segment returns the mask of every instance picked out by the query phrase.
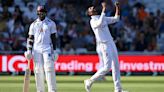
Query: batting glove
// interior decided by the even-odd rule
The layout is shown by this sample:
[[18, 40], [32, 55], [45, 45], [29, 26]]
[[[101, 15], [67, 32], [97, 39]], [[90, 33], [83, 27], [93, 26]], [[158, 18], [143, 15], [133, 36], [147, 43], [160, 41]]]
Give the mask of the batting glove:
[[24, 54], [24, 55], [27, 60], [31, 60], [32, 58], [32, 51], [28, 50], [29, 51], [25, 51]]
[[59, 56], [57, 52], [56, 51], [55, 49], [53, 52], [53, 56], [52, 54], [53, 58], [53, 61], [57, 62], [55, 61], [57, 61]]

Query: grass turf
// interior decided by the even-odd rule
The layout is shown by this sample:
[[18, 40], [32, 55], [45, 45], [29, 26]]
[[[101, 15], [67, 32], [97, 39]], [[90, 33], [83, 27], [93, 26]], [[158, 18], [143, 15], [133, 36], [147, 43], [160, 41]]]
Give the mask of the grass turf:
[[[164, 77], [162, 76], [158, 76], [154, 77], [150, 76], [131, 76], [129, 77], [123, 77], [121, 78], [123, 89], [127, 90], [125, 91], [128, 92], [164, 92]], [[88, 78], [91, 76], [57, 76], [57, 88], [58, 92], [85, 92], [83, 81], [83, 80]], [[22, 92], [23, 82], [23, 80], [24, 76], [0, 76], [0, 92]], [[111, 76], [107, 76], [107, 81], [100, 81], [93, 84], [92, 88], [92, 92], [114, 92], [112, 77]], [[34, 76], [29, 77], [31, 78], [30, 88], [30, 92], [36, 92]], [[47, 92], [47, 85], [45, 85], [46, 89], [46, 92]]]

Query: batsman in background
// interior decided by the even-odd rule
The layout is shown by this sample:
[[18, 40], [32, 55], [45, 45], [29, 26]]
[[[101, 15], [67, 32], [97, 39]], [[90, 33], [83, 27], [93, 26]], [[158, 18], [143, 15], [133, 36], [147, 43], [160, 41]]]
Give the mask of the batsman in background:
[[108, 27], [108, 25], [119, 21], [120, 17], [120, 9], [119, 4], [117, 1], [115, 4], [116, 9], [115, 16], [113, 17], [107, 17], [105, 16], [106, 4], [105, 2], [102, 2], [102, 11], [100, 15], [99, 16], [98, 12], [94, 6], [89, 7], [87, 11], [88, 15], [91, 16], [90, 24], [93, 31], [95, 35], [97, 44], [96, 43], [97, 47], [99, 47], [102, 54], [103, 63], [104, 63], [103, 67], [100, 68], [90, 79], [84, 80], [85, 88], [87, 92], [90, 92], [91, 87], [94, 82], [100, 78], [105, 76], [109, 71], [109, 70], [112, 66], [112, 74], [114, 83], [115, 91], [116, 92], [122, 92], [122, 88], [120, 80], [120, 71], [119, 67], [118, 54], [117, 49], [114, 42]]
[[30, 26], [28, 35], [29, 35], [28, 39], [27, 40], [27, 52], [25, 52], [28, 58], [26, 59], [30, 60], [32, 56], [32, 52], [33, 53], [34, 63], [34, 69], [36, 85], [37, 92], [45, 92], [44, 78], [46, 77], [46, 81], [48, 86], [48, 92], [57, 92], [56, 87], [56, 76], [54, 68], [54, 61], [56, 61], [57, 54], [55, 50], [56, 50], [56, 24], [51, 20], [47, 17], [46, 18], [47, 12], [46, 7], [41, 5], [37, 7], [37, 13], [38, 17]]

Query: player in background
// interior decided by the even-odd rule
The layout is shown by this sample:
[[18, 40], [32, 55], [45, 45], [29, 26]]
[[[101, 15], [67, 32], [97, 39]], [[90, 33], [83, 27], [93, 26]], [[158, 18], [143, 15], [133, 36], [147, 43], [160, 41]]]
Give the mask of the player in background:
[[114, 42], [108, 27], [108, 25], [119, 21], [120, 17], [120, 9], [119, 4], [117, 1], [115, 4], [116, 9], [115, 16], [113, 17], [107, 17], [105, 16], [106, 4], [105, 2], [102, 2], [102, 11], [100, 15], [98, 13], [94, 6], [89, 7], [87, 11], [88, 15], [91, 16], [90, 24], [93, 31], [95, 35], [97, 44], [100, 49], [101, 53], [102, 53], [102, 57], [104, 65], [104, 66], [99, 69], [91, 78], [84, 80], [85, 88], [87, 92], [90, 92], [91, 87], [94, 82], [100, 78], [105, 76], [109, 71], [109, 70], [112, 66], [112, 74], [114, 83], [115, 91], [116, 92], [122, 92], [122, 89], [120, 79], [120, 71], [119, 67], [118, 54], [117, 49]]
[[36, 85], [37, 92], [45, 92], [44, 78], [46, 78], [46, 80], [48, 88], [48, 92], [57, 92], [56, 87], [56, 75], [54, 69], [54, 61], [56, 61], [57, 54], [56, 51], [56, 32], [57, 32], [56, 28], [56, 24], [51, 20], [47, 17], [46, 18], [47, 12], [45, 6], [39, 5], [37, 8], [37, 13], [38, 17], [30, 26], [28, 35], [30, 36], [27, 39], [27, 51], [24, 53], [27, 53], [28, 60], [30, 60], [32, 57], [33, 55], [34, 61], [34, 69]]

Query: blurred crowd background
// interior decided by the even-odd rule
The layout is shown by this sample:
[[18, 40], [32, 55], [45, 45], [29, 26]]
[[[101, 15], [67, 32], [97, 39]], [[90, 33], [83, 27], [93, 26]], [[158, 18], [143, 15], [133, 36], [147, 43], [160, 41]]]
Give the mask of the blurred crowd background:
[[[88, 7], [92, 4], [93, 0], [0, 0], [0, 52], [22, 52], [26, 50], [26, 41], [30, 24], [37, 18], [36, 9], [37, 5], [41, 4], [45, 4], [48, 10], [47, 16], [53, 20], [57, 25], [58, 38], [57, 39], [58, 46], [58, 50], [60, 54], [75, 54], [92, 52], [96, 52], [95, 44], [96, 44], [94, 36], [89, 23], [90, 18], [86, 15], [86, 11]], [[121, 20], [117, 23], [110, 25], [109, 26], [112, 35], [116, 43], [119, 52], [139, 52], [137, 51], [144, 52], [164, 52], [164, 0], [119, 0], [121, 7]], [[115, 12], [114, 0], [106, 0], [108, 7], [106, 12], [106, 16], [113, 16]]]

